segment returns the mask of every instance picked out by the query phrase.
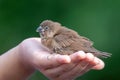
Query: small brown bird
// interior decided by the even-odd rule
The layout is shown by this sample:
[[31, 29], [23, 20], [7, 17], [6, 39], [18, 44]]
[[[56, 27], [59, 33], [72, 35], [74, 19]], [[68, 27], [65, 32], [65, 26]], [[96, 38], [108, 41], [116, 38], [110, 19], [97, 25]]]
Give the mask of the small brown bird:
[[52, 20], [47, 20], [43, 21], [37, 29], [36, 31], [40, 33], [41, 39], [42, 44], [46, 47], [51, 51], [52, 51], [52, 53], [64, 54], [68, 54], [68, 55], [76, 52], [82, 50], [87, 53], [94, 53], [92, 54], [98, 57], [101, 57], [106, 58], [111, 56], [111, 54], [109, 53], [100, 51], [96, 49], [91, 45], [93, 45], [92, 41], [91, 41], [87, 38], [79, 35], [76, 31], [69, 29], [61, 25], [60, 23], [51, 21]]

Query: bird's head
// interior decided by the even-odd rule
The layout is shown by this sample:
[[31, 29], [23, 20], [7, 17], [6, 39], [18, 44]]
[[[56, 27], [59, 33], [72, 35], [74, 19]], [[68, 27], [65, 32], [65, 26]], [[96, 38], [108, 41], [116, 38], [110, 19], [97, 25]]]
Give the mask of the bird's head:
[[40, 33], [41, 38], [44, 38], [42, 37], [47, 38], [51, 38], [55, 36], [57, 34], [61, 27], [61, 24], [60, 24], [56, 22], [54, 22], [50, 20], [47, 20], [43, 21], [37, 29], [36, 31]]

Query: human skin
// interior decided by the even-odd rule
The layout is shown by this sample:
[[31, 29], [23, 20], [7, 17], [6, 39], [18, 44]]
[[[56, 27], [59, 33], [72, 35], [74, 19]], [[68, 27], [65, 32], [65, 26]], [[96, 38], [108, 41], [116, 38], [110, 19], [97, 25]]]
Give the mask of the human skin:
[[69, 55], [51, 54], [41, 43], [41, 39], [39, 38], [28, 38], [23, 41], [18, 45], [10, 50], [6, 52], [0, 56], [0, 80], [24, 80], [28, 79], [31, 75], [32, 74], [37, 70], [38, 70], [48, 78], [48, 79], [53, 80], [62, 80], [66, 79], [68, 80], [72, 80], [78, 77], [83, 75], [87, 72], [92, 69], [99, 70], [103, 69], [104, 67], [104, 62], [100, 59], [92, 55], [92, 53], [87, 53], [87, 54], [82, 51], [77, 52], [73, 54]]

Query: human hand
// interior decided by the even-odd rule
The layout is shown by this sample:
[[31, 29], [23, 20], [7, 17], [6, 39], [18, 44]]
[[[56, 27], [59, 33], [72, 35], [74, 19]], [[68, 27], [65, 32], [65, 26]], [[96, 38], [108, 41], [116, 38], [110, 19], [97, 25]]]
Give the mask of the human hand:
[[39, 38], [31, 38], [24, 40], [19, 46], [20, 58], [23, 63], [26, 67], [31, 67], [36, 69], [43, 73], [47, 78], [54, 80], [62, 80], [64, 79], [68, 80], [72, 80], [79, 76], [80, 76], [84, 74], [89, 71], [89, 70], [94, 69], [98, 70], [103, 68], [104, 66], [104, 62], [98, 58], [94, 56], [90, 53], [87, 53], [87, 54], [82, 51], [80, 51], [70, 55], [64, 55], [54, 54], [50, 54], [50, 53], [47, 49], [43, 47], [41, 43], [41, 39]]

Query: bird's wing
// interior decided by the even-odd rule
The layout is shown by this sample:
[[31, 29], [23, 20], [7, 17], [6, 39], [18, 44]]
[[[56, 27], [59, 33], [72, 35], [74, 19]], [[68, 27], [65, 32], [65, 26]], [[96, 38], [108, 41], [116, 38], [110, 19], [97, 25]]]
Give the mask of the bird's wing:
[[64, 48], [70, 46], [78, 36], [73, 34], [74, 33], [68, 32], [64, 33], [62, 33], [54, 37], [56, 42], [62, 47]]
[[[88, 38], [81, 36], [76, 32], [72, 30], [63, 30], [62, 32], [54, 37], [55, 42], [59, 45], [60, 49], [59, 47], [59, 50], [64, 50], [65, 52], [67, 48], [68, 51], [73, 51], [68, 53], [71, 53], [75, 52], [79, 50], [84, 50], [85, 47], [85, 49], [91, 47], [93, 45], [92, 40], [91, 42]], [[64, 51], [63, 53], [65, 53]]]
[[72, 54], [73, 52], [73, 51], [69, 49], [69, 48], [73, 42], [74, 42], [72, 38], [68, 38], [70, 37], [70, 35], [66, 35], [60, 34], [61, 35], [56, 35], [58, 36], [54, 37], [54, 39], [58, 46], [59, 44], [59, 47], [58, 47], [53, 51], [60, 54]]
[[80, 42], [82, 42], [84, 46], [88, 47], [86, 46], [92, 46], [93, 44], [93, 42], [89, 39], [85, 37], [81, 36], [80, 37]]
[[88, 39], [88, 38], [81, 36], [79, 36], [76, 32], [72, 31], [64, 33], [63, 33], [59, 35], [58, 34], [55, 38], [55, 41], [62, 47], [66, 47], [70, 46], [73, 42], [76, 43], [77, 42], [79, 46], [80, 43], [80, 45], [85, 47], [89, 46], [89, 47], [93, 45], [93, 42]]

